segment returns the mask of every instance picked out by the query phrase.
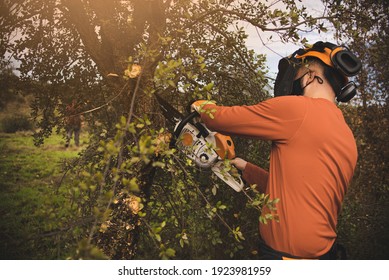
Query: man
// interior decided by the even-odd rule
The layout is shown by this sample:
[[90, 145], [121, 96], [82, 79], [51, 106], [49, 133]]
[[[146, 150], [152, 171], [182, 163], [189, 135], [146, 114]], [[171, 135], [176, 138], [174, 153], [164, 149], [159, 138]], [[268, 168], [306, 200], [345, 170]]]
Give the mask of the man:
[[[337, 219], [345, 193], [352, 177], [357, 159], [356, 143], [352, 133], [336, 105], [335, 100], [342, 101], [349, 100], [355, 93], [355, 85], [346, 77], [354, 75], [360, 70], [360, 61], [347, 50], [329, 43], [318, 42], [310, 49], [301, 49], [288, 58], [281, 59], [275, 87], [276, 97], [252, 106], [242, 106], [224, 107], [198, 101], [191, 106], [201, 112], [202, 119], [209, 129], [228, 135], [234, 135], [272, 141], [269, 172], [242, 159], [237, 158], [231, 161], [237, 168], [243, 171], [243, 178], [250, 184], [257, 184], [259, 190], [270, 195], [271, 199], [280, 198], [276, 208], [280, 220], [258, 225], [261, 238], [260, 247], [263, 258], [270, 259], [301, 258], [314, 259], [329, 259], [335, 243]], [[210, 110], [214, 111], [212, 119], [206, 112]], [[335, 52], [344, 57], [335, 57]], [[289, 81], [284, 80], [289, 77]]]
[[74, 132], [74, 138], [75, 144], [78, 148], [79, 144], [79, 140], [82, 122], [81, 115], [79, 114], [80, 109], [75, 100], [73, 100], [72, 103], [67, 106], [66, 109], [65, 127], [66, 129], [66, 142], [65, 147], [68, 148]]

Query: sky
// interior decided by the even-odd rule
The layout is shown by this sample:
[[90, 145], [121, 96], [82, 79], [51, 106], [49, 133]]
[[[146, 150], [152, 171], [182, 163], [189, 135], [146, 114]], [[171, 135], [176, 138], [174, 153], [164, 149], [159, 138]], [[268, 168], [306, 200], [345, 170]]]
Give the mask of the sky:
[[[249, 49], [253, 49], [257, 54], [265, 54], [267, 57], [267, 65], [269, 69], [269, 76], [275, 78], [278, 71], [278, 62], [281, 58], [289, 55], [303, 46], [290, 43], [286, 44], [280, 42], [280, 40], [274, 41], [277, 39], [275, 35], [270, 32], [264, 32], [258, 31], [251, 25], [247, 24], [245, 27], [249, 35], [246, 43]], [[302, 0], [301, 4], [308, 8], [306, 10], [315, 16], [319, 16], [323, 14], [324, 6], [321, 0]], [[304, 36], [308, 41], [309, 44], [313, 44], [317, 41], [325, 41], [334, 42], [333, 32], [321, 33], [320, 34], [316, 31], [308, 33], [305, 33]], [[268, 39], [272, 34], [273, 38], [271, 42]], [[265, 45], [261, 42], [265, 42]]]

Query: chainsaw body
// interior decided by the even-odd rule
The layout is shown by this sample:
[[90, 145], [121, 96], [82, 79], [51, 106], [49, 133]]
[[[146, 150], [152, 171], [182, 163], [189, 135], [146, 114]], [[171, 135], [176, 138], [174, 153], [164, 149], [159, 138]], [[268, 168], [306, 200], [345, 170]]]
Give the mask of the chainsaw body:
[[193, 122], [193, 118], [198, 117], [198, 112], [193, 112], [182, 120], [176, 124], [174, 131], [174, 145], [180, 150], [189, 158], [193, 160], [198, 167], [206, 169], [210, 169], [222, 180], [236, 191], [239, 192], [243, 189], [244, 185], [240, 175], [233, 175], [227, 171], [224, 161], [226, 159], [231, 159], [235, 158], [235, 148], [231, 137], [218, 133], [210, 131], [203, 123], [197, 122]]

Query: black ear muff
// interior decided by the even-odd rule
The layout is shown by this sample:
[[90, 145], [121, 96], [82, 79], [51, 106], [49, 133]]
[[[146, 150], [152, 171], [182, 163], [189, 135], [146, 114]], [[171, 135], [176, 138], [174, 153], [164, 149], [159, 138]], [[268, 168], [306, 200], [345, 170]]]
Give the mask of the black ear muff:
[[352, 53], [348, 50], [347, 49], [343, 49], [343, 50], [337, 52], [332, 56], [331, 54], [331, 60], [335, 67], [339, 70], [345, 75], [349, 77], [354, 76], [359, 72], [362, 67], [361, 61]]
[[355, 96], [357, 87], [354, 82], [349, 82], [342, 88], [336, 99], [339, 102], [347, 102], [349, 101]]

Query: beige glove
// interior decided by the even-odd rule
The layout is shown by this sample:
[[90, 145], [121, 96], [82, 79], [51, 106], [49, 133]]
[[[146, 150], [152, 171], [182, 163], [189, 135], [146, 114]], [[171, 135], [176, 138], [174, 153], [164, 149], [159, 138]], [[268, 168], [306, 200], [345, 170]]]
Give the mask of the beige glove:
[[191, 109], [193, 111], [197, 111], [198, 113], [202, 113], [202, 109], [205, 105], [209, 105], [210, 104], [214, 105], [216, 104], [212, 101], [208, 100], [198, 100], [193, 103], [192, 102]]
[[241, 171], [244, 171], [246, 167], [247, 163], [248, 162], [240, 158], [237, 157], [233, 159], [229, 162], [233, 165], [238, 169]]

